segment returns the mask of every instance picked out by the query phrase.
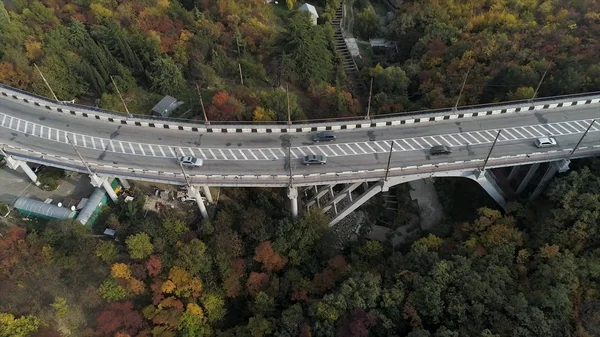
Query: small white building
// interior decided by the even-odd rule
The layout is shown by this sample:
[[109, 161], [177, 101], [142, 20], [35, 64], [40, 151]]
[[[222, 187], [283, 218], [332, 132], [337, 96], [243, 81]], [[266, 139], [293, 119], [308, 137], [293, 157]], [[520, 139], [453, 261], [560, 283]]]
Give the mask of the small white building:
[[315, 25], [317, 24], [317, 20], [319, 17], [319, 16], [316, 9], [313, 5], [306, 3], [299, 8], [299, 11], [308, 11], [310, 14], [312, 23]]

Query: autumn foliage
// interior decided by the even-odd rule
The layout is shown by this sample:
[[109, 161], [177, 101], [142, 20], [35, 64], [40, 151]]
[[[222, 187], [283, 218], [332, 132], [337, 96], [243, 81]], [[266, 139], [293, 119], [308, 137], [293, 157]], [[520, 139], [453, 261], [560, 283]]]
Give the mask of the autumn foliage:
[[278, 271], [284, 268], [288, 261], [288, 259], [280, 255], [273, 251], [270, 241], [264, 241], [259, 244], [255, 250], [254, 260], [263, 263], [263, 267], [267, 272]]

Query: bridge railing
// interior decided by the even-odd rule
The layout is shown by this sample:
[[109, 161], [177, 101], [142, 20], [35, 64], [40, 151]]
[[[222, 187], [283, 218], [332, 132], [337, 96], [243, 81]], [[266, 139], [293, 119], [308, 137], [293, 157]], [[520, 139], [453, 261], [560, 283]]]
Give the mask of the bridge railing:
[[[388, 120], [400, 117], [405, 118], [416, 118], [447, 113], [453, 113], [458, 114], [474, 110], [479, 110], [491, 108], [537, 104], [559, 100], [585, 98], [600, 95], [600, 91], [593, 92], [538, 98], [534, 100], [518, 100], [512, 101], [461, 106], [456, 109], [450, 108], [431, 109], [376, 115], [370, 116], [369, 120], [373, 122], [384, 120]], [[125, 113], [103, 109], [95, 107], [69, 103], [62, 101], [58, 101], [39, 95], [5, 85], [0, 84], [0, 88], [3, 88], [59, 106], [75, 108], [121, 117], [121, 118], [179, 122], [184, 123], [199, 124], [203, 124], [204, 120], [194, 119], [189, 119], [148, 115], [132, 114], [132, 117]], [[349, 117], [343, 117], [323, 119], [295, 120], [290, 122], [292, 126], [342, 122], [354, 122], [365, 121], [365, 116], [353, 116]], [[209, 121], [212, 127], [238, 125], [259, 126], [280, 125], [278, 126], [288, 125], [288, 121], [272, 121], [268, 122], [254, 121]]]

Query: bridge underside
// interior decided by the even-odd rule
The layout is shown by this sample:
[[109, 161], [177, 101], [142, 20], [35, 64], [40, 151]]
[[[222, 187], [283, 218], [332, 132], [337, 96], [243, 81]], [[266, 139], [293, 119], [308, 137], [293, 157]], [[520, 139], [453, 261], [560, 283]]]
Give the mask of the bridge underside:
[[[504, 208], [507, 203], [507, 199], [521, 194], [529, 184], [540, 166], [537, 162], [529, 167], [526, 171], [517, 166], [512, 168], [508, 177], [502, 176], [501, 172], [492, 170], [483, 171], [477, 170], [461, 170], [409, 175], [400, 177], [390, 177], [387, 181], [383, 180], [371, 182], [362, 182], [322, 185], [306, 187], [299, 192], [303, 202], [303, 208], [307, 210], [315, 207], [319, 208], [331, 217], [330, 226], [334, 226], [355, 210], [379, 193], [387, 191], [392, 187], [400, 184], [421, 179], [444, 177], [467, 178], [477, 182], [500, 207]], [[537, 198], [543, 191], [556, 172], [567, 172], [569, 161], [562, 160], [548, 163], [546, 170], [537, 181], [530, 195], [529, 200]], [[511, 188], [511, 184], [506, 182], [518, 183], [516, 189]], [[519, 182], [519, 172], [526, 172]]]

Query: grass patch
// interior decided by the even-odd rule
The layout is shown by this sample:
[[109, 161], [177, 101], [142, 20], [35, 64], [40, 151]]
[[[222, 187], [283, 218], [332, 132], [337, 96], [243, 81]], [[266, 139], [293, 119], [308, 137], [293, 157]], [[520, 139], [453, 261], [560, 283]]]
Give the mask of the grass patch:
[[65, 175], [64, 170], [56, 168], [50, 167], [44, 167], [38, 175], [38, 180], [40, 183], [40, 189], [47, 191], [53, 191], [57, 189], [60, 183], [61, 179], [63, 179]]

